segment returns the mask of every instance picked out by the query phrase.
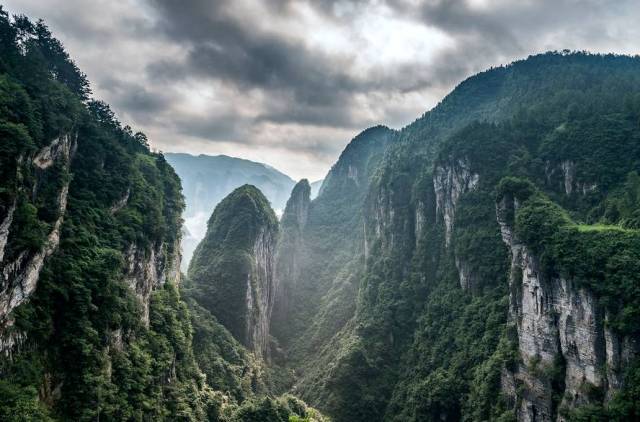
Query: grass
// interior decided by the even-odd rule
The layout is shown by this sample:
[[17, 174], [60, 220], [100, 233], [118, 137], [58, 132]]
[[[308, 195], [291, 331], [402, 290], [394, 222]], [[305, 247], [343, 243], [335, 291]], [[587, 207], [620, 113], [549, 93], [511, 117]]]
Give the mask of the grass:
[[636, 232], [638, 231], [636, 230], [625, 228], [617, 225], [613, 225], [601, 224], [599, 223], [591, 225], [585, 224], [577, 224], [578, 231], [583, 232], [596, 232], [613, 231], [629, 233]]

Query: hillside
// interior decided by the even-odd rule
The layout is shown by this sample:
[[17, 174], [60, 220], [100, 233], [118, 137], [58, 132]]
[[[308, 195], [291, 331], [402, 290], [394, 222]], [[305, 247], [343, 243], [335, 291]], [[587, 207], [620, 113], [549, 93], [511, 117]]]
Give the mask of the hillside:
[[212, 211], [218, 203], [235, 189], [246, 184], [254, 185], [264, 194], [278, 214], [282, 213], [287, 199], [291, 190], [295, 183], [292, 179], [275, 169], [264, 164], [223, 155], [213, 156], [201, 155], [195, 156], [187, 154], [166, 153], [165, 157], [181, 179], [186, 206], [184, 216], [186, 232], [182, 241], [183, 253], [183, 271], [186, 271], [194, 251], [199, 242], [203, 239], [206, 232], [206, 223]]
[[265, 374], [263, 361], [240, 344], [210, 313], [187, 295], [185, 302], [180, 292], [180, 235], [184, 203], [178, 177], [163, 155], [150, 152], [145, 135], [121, 124], [107, 104], [91, 99], [88, 81], [42, 22], [33, 23], [23, 16], [12, 19], [0, 8], [0, 289], [0, 421], [215, 421], [236, 422], [250, 420], [280, 421], [297, 420], [321, 421], [325, 418], [291, 395], [275, 397]]
[[188, 272], [189, 284], [193, 289], [193, 294], [197, 301], [216, 317], [237, 339], [260, 356], [266, 355], [269, 347], [268, 330], [275, 288], [273, 269], [276, 243], [278, 235], [278, 221], [267, 200], [258, 189], [249, 184], [236, 189], [217, 206], [208, 223], [207, 234], [196, 250]]
[[[166, 156], [150, 151], [146, 135], [120, 123], [107, 104], [91, 98], [89, 82], [43, 23], [8, 15], [0, 7], [0, 421], [256, 421], [265, 422], [472, 421], [632, 421], [640, 419], [640, 65], [640, 57], [550, 51], [483, 72], [464, 80], [433, 109], [399, 131], [376, 125], [354, 136], [319, 187], [305, 179], [296, 183], [267, 166], [224, 157]], [[180, 271], [183, 201], [179, 174], [195, 216], [208, 220], [185, 277]]]
[[[640, 120], [640, 58], [583, 54], [547, 53], [478, 74], [462, 83], [436, 107], [388, 139], [377, 155], [361, 184], [355, 183], [349, 151], [367, 143], [354, 139], [327, 178], [319, 197], [310, 203], [303, 231], [291, 241], [297, 254], [281, 256], [275, 267], [295, 268], [294, 282], [288, 270], [279, 282], [291, 285], [287, 307], [291, 322], [274, 321], [274, 334], [285, 347], [289, 363], [299, 375], [291, 389], [338, 421], [396, 420], [555, 420], [585, 418], [628, 420], [637, 417], [638, 324], [634, 317], [640, 303], [634, 265], [638, 251], [636, 243]], [[313, 218], [313, 210], [328, 210]]]

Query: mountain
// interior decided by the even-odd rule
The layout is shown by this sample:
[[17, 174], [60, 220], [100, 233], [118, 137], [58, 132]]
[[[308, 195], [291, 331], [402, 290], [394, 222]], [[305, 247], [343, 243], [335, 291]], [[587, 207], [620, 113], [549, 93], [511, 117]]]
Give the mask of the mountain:
[[[13, 19], [0, 7], [0, 274], [0, 421], [143, 421], [240, 421], [327, 420], [290, 394], [276, 397], [263, 360], [238, 342], [211, 313], [192, 298], [188, 289], [181, 291], [180, 258], [181, 214], [184, 208], [179, 178], [162, 154], [150, 152], [145, 135], [120, 124], [107, 104], [89, 98], [89, 83], [42, 21], [31, 23], [25, 16]], [[265, 198], [253, 188], [272, 226], [278, 223]]]
[[275, 247], [278, 235], [278, 221], [265, 196], [255, 186], [245, 185], [236, 189], [217, 206], [209, 221], [206, 236], [197, 248], [189, 268], [188, 276], [194, 291], [194, 298], [209, 311], [238, 339], [246, 346], [260, 355], [266, 355], [269, 347], [268, 329], [273, 305], [274, 290], [276, 289], [273, 270], [275, 254]]
[[177, 417], [177, 407], [195, 418], [203, 416], [214, 398], [204, 390], [192, 355], [190, 327], [178, 295], [180, 220], [183, 205], [178, 177], [162, 155], [149, 152], [144, 135], [122, 127], [106, 104], [87, 99], [88, 83], [43, 23], [13, 22], [0, 10], [1, 54], [0, 63], [0, 127], [2, 132], [0, 193], [0, 330], [1, 368], [0, 420], [79, 420]]
[[376, 125], [353, 138], [329, 172], [316, 198], [307, 179], [290, 185], [280, 223], [268, 198], [257, 186], [244, 184], [231, 190], [214, 209], [185, 278], [179, 272], [183, 201], [179, 177], [162, 154], [150, 152], [145, 135], [119, 123], [107, 104], [91, 99], [88, 81], [43, 23], [11, 18], [0, 8], [0, 347], [0, 420], [309, 421], [328, 421], [313, 405], [336, 421], [631, 421], [640, 419], [640, 273], [640, 57], [549, 52], [488, 70], [463, 81], [434, 108], [400, 131]]
[[466, 80], [433, 109], [397, 133], [377, 127], [364, 132], [351, 142], [325, 180], [319, 196], [310, 202], [303, 186], [293, 190], [290, 218], [283, 219], [275, 269], [280, 289], [273, 312], [272, 333], [283, 349], [283, 362], [297, 374], [290, 388], [338, 421], [519, 420], [631, 420], [637, 417], [640, 340], [638, 274], [634, 269], [640, 254], [638, 216], [640, 146], [640, 58], [582, 53], [546, 53], [486, 71]]
[[188, 154], [168, 153], [164, 156], [174, 168], [181, 180], [186, 204], [184, 215], [186, 230], [182, 243], [183, 251], [183, 264], [182, 269], [186, 270], [189, 262], [198, 243], [204, 237], [206, 230], [206, 222], [212, 211], [218, 203], [235, 189], [245, 184], [255, 185], [264, 194], [278, 214], [282, 213], [290, 192], [295, 183], [292, 179], [270, 166], [248, 160], [221, 155], [215, 156], [200, 155], [194, 156]]
[[[276, 264], [277, 270], [296, 266], [296, 270], [277, 274], [278, 282], [289, 298], [286, 316], [282, 315], [279, 303], [276, 299], [275, 311], [284, 321], [275, 321], [272, 325], [273, 333], [281, 344], [291, 347], [290, 358], [295, 360], [304, 356], [303, 350], [312, 350], [329, 340], [337, 328], [352, 316], [353, 308], [352, 303], [356, 294], [357, 266], [352, 263], [353, 254], [361, 250], [363, 243], [362, 230], [363, 218], [362, 209], [372, 176], [384, 153], [396, 133], [383, 125], [365, 130], [356, 136], [345, 149], [324, 180], [318, 197], [309, 203], [310, 189], [306, 181], [300, 182], [294, 189], [281, 223], [283, 235], [298, 232], [295, 236], [285, 237], [281, 241], [278, 248], [292, 250], [287, 254], [279, 253], [280, 260]], [[332, 318], [331, 326], [326, 326], [318, 313], [331, 312]], [[325, 308], [325, 301], [329, 303], [333, 308]], [[281, 261], [294, 260], [290, 264]], [[330, 297], [324, 297], [330, 292]]]

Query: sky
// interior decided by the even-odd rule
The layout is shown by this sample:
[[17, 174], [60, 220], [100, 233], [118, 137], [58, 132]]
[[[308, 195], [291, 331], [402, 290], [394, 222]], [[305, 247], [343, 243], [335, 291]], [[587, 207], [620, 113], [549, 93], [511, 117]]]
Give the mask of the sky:
[[122, 122], [147, 133], [153, 147], [161, 151], [230, 155], [266, 163], [295, 178], [322, 179], [345, 146], [358, 132], [377, 123], [400, 129], [431, 108], [463, 79], [487, 68], [546, 51], [568, 49], [607, 53], [639, 54], [640, 31], [640, 1], [627, 0], [261, 0], [0, 0], [8, 12], [43, 19], [92, 83], [93, 96], [110, 104]]

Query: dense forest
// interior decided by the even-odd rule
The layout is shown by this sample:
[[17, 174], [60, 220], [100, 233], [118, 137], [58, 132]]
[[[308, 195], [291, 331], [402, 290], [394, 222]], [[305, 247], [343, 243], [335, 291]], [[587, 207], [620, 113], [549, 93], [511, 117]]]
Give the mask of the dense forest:
[[261, 387], [251, 375], [263, 367], [209, 312], [179, 293], [181, 216], [184, 206], [179, 179], [161, 153], [150, 152], [146, 135], [120, 123], [107, 104], [91, 98], [89, 83], [42, 21], [34, 23], [23, 16], [11, 17], [0, 8], [0, 296], [0, 421], [184, 420], [260, 421], [321, 420], [322, 416], [291, 395], [276, 398], [267, 387]]
[[640, 117], [640, 58], [564, 51], [546, 53], [482, 72], [462, 82], [435, 107], [398, 132], [381, 125], [366, 129], [351, 141], [327, 175], [316, 199], [307, 180], [295, 184], [280, 221], [260, 189], [247, 184], [233, 191], [212, 212], [203, 241], [197, 246], [186, 275], [179, 273], [183, 199], [179, 178], [161, 153], [150, 151], [146, 135], [120, 123], [107, 104], [91, 98], [90, 84], [44, 24], [0, 11], [0, 421], [114, 420], [271, 421], [555, 421], [640, 420]]
[[[342, 207], [326, 191], [310, 204], [297, 279], [291, 284], [299, 297], [320, 297], [318, 311], [296, 313], [294, 319], [305, 319], [303, 334], [295, 337], [288, 351], [299, 374], [293, 390], [338, 420], [629, 420], [638, 419], [638, 318], [640, 286], [634, 269], [638, 261], [638, 172], [640, 161], [640, 58], [561, 52], [540, 55], [481, 73], [463, 82], [436, 107], [391, 137], [380, 156], [372, 139], [369, 157], [362, 151], [353, 158], [348, 154], [368, 131], [353, 140], [327, 178], [327, 183], [342, 173], [342, 183], [365, 194], [345, 193]], [[317, 250], [318, 237], [332, 234], [356, 240], [355, 246], [332, 241], [325, 251]], [[346, 217], [335, 215], [348, 207], [355, 210], [351, 231], [345, 228]], [[342, 263], [336, 267], [316, 263], [323, 260]], [[317, 292], [321, 279], [329, 281]], [[323, 205], [335, 204], [322, 213]]]

